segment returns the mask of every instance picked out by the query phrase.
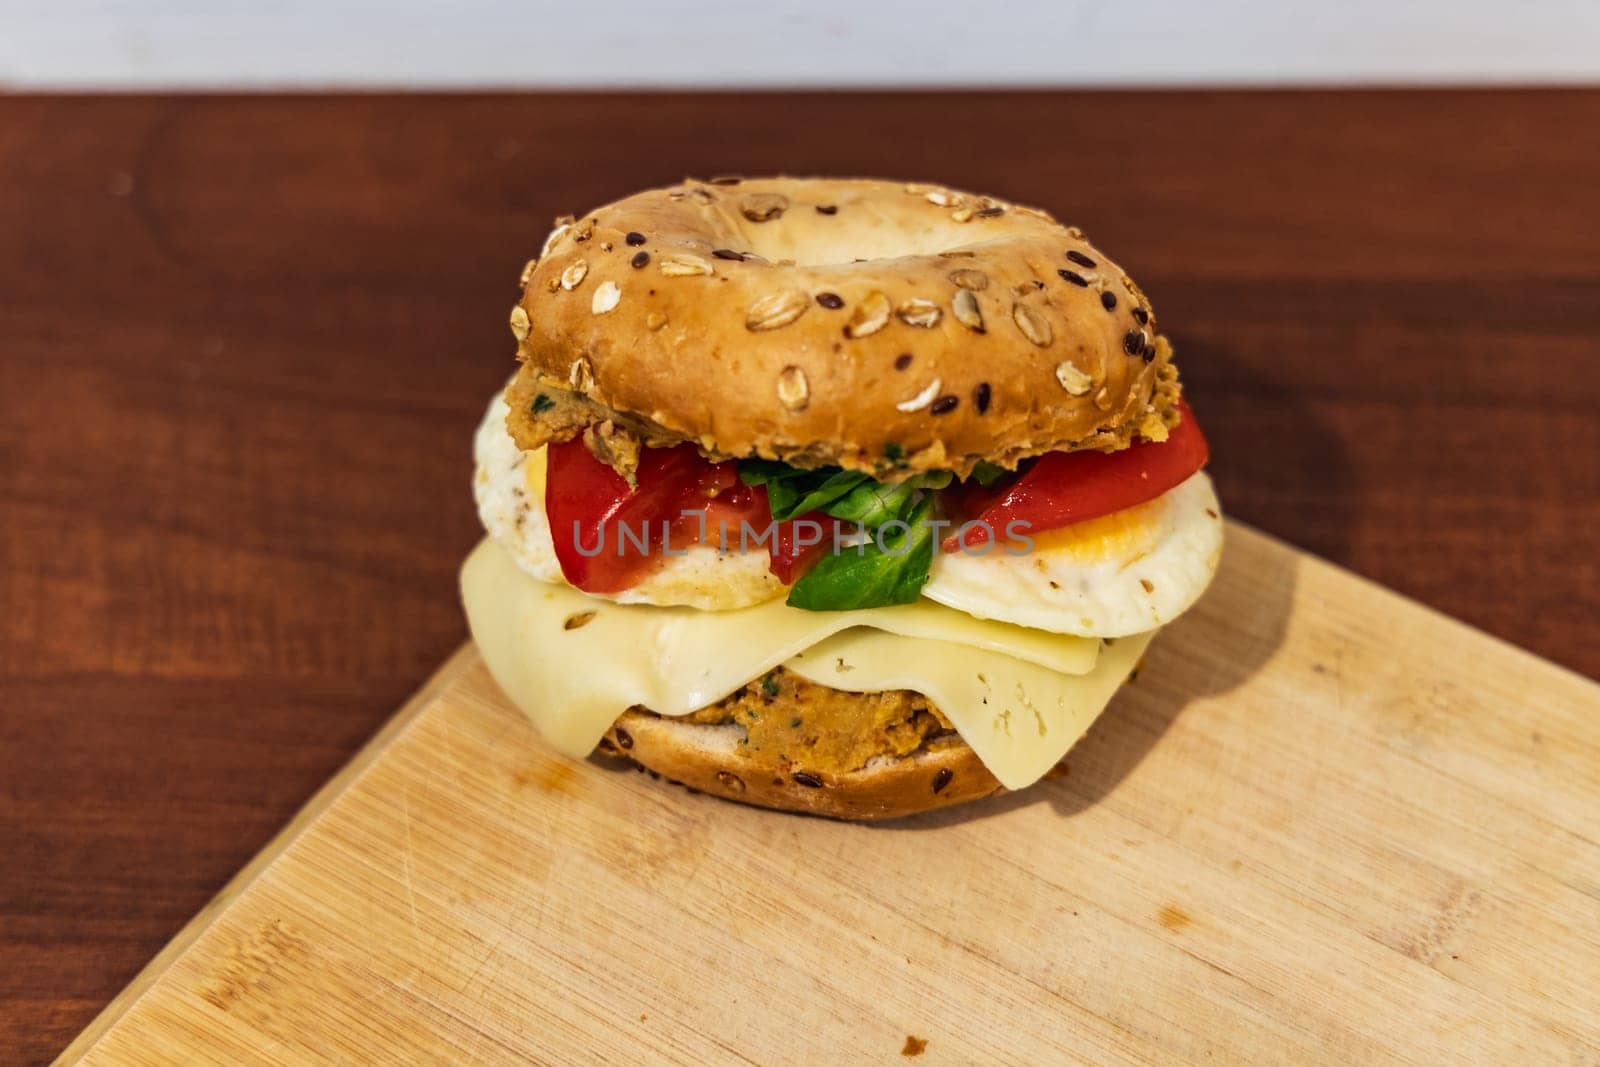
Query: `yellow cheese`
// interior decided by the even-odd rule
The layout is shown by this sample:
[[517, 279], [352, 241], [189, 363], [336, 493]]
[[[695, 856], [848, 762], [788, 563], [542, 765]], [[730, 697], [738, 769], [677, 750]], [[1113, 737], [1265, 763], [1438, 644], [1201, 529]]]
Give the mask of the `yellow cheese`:
[[[775, 601], [727, 612], [611, 603], [563, 585], [541, 582], [524, 573], [504, 550], [487, 538], [468, 558], [461, 574], [463, 598], [471, 631], [493, 676], [552, 746], [574, 757], [588, 754], [620, 712], [639, 704], [664, 715], [683, 715], [712, 703], [779, 664], [790, 663], [802, 672], [821, 671], [819, 655], [796, 661], [796, 655], [821, 646], [862, 672], [826, 683], [844, 689], [911, 688], [929, 695], [961, 730], [955, 709], [915, 679], [883, 685], [863, 683], [870, 676], [907, 675], [912, 656], [924, 661], [930, 685], [940, 684], [951, 699], [969, 699], [972, 683], [958, 684], [961, 673], [976, 670], [1012, 690], [1022, 685], [1040, 708], [1046, 728], [1040, 747], [1061, 749], [1038, 770], [1041, 774], [1077, 737], [1072, 728], [1094, 693], [1111, 694], [1096, 660], [1122, 662], [1128, 641], [1118, 641], [1102, 656], [1099, 640], [1059, 635], [976, 618], [929, 602], [848, 612], [805, 612]], [[985, 740], [979, 755], [989, 750], [1003, 768], [1031, 766], [1034, 761], [1006, 754], [1021, 746]], [[983, 723], [981, 697], [976, 711], [959, 713], [975, 729]], [[1040, 736], [1030, 713], [1028, 728]], [[1020, 733], [1014, 711], [1012, 733]]]
[[1154, 634], [1148, 633], [1108, 641], [1090, 673], [1071, 676], [1006, 655], [940, 640], [917, 640], [866, 629], [849, 629], [787, 660], [786, 668], [813, 682], [839, 689], [865, 691], [909, 688], [930, 698], [992, 774], [1010, 790], [1032, 784], [1061, 759], [1084, 734], [1137, 663]]

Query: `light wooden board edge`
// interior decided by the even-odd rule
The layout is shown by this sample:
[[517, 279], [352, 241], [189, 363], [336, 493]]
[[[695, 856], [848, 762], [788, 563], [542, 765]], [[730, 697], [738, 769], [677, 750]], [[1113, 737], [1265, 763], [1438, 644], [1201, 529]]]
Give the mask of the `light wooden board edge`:
[[[290, 846], [356, 781], [380, 758], [409, 725], [478, 660], [476, 648], [469, 640], [454, 652], [417, 691], [338, 772], [316, 792], [288, 823], [183, 927], [61, 1053], [53, 1063], [61, 1065], [80, 1062], [142, 998], [167, 971]], [[1228, 518], [1228, 537], [1256, 539], [1337, 574], [1368, 592], [1411, 604], [1444, 624], [1474, 634], [1519, 656], [1589, 686], [1594, 680], [1400, 594], [1362, 576], [1317, 557], [1246, 524]]]
[[346, 764], [328, 780], [282, 828], [165, 945], [58, 1056], [55, 1065], [78, 1063], [227, 909], [346, 789], [383, 755], [393, 740], [478, 658], [470, 640], [459, 647]]

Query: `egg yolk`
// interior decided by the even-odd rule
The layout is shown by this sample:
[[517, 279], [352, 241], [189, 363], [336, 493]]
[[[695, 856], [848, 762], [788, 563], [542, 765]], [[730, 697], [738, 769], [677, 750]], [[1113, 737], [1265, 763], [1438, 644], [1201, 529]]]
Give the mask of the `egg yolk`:
[[1033, 552], [1081, 563], [1112, 561], [1131, 563], [1151, 551], [1159, 541], [1161, 511], [1167, 505], [1165, 495], [1114, 513], [1033, 535]]

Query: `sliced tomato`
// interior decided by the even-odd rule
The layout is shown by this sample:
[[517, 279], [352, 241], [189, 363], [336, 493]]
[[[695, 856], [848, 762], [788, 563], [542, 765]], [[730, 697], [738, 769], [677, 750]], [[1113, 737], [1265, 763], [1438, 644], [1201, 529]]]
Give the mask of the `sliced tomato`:
[[941, 546], [945, 551], [982, 546], [993, 536], [1004, 539], [1008, 530], [1026, 534], [1043, 532], [1117, 512], [1151, 500], [1186, 480], [1206, 463], [1210, 451], [1192, 411], [1180, 401], [1181, 418], [1164, 442], [1140, 441], [1118, 452], [1065, 452], [1042, 455], [1011, 484], [990, 491], [964, 486], [946, 501], [948, 510], [962, 522], [982, 522], [945, 539]]
[[[716, 537], [711, 510], [717, 499], [739, 487], [735, 463], [709, 464], [689, 444], [666, 449], [646, 449], [641, 452], [636, 489], [598, 459], [577, 439], [549, 446], [545, 504], [559, 563], [567, 582], [588, 592], [615, 593], [634, 585], [661, 560], [664, 546], [677, 551], [696, 541], [702, 519], [695, 511], [705, 511], [709, 537]], [[720, 516], [743, 507], [753, 512], [755, 501], [747, 495], [743, 500], [724, 501], [716, 510]]]
[[[769, 547], [769, 570], [785, 584], [791, 584], [804, 574], [831, 546], [845, 524], [821, 511], [814, 511], [776, 525], [775, 535]], [[765, 491], [762, 487], [761, 493], [765, 499]]]
[[[549, 446], [545, 505], [562, 574], [572, 586], [593, 593], [616, 593], [635, 585], [664, 561], [666, 548], [678, 552], [700, 540], [737, 552], [756, 545], [772, 521], [765, 488], [740, 484], [735, 462], [710, 463], [688, 445], [642, 451], [634, 489], [576, 439]], [[790, 584], [831, 544], [835, 521], [819, 511], [778, 524], [766, 543], [770, 569], [783, 583]], [[741, 524], [749, 524], [750, 537], [741, 540]]]

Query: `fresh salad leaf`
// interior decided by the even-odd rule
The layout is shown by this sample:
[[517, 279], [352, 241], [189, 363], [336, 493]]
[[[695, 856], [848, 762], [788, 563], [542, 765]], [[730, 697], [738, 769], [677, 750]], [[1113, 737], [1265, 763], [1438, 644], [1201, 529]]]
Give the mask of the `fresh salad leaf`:
[[740, 462], [739, 476], [744, 485], [765, 485], [773, 519], [781, 522], [817, 510], [826, 508], [871, 479], [864, 473], [832, 469], [810, 471], [795, 469], [779, 462], [755, 460]]
[[869, 530], [873, 530], [885, 523], [896, 519], [905, 520], [921, 498], [923, 490], [941, 488], [949, 484], [951, 477], [948, 472], [934, 472], [916, 476], [896, 484], [890, 484], [867, 481], [826, 508], [827, 513], [833, 517], [857, 523]]
[[825, 555], [791, 587], [787, 600], [788, 605], [811, 611], [838, 611], [916, 602], [928, 578], [933, 556], [932, 496], [924, 496], [898, 525], [879, 531], [871, 543]]
[[765, 487], [774, 520], [781, 522], [818, 510], [830, 516], [854, 524], [872, 536], [863, 544], [845, 549], [834, 546], [791, 587], [788, 604], [807, 610], [843, 610], [914, 602], [928, 579], [933, 553], [933, 529], [928, 523], [934, 504], [929, 491], [951, 484], [950, 472], [926, 472], [895, 483], [881, 483], [862, 473], [837, 469], [801, 470], [773, 461], [749, 460], [740, 462], [740, 479], [746, 485]]
[[999, 481], [1011, 473], [999, 465], [986, 461], [979, 460], [969, 477], [984, 488], [991, 488]]
[[864, 473], [831, 468], [800, 470], [777, 461], [745, 460], [740, 463], [739, 476], [744, 485], [765, 486], [773, 519], [783, 521], [820, 509], [833, 517], [858, 523], [870, 530], [890, 520], [904, 517], [920, 498], [920, 490], [941, 488], [951, 483], [949, 472], [928, 472], [897, 483], [879, 483]]

